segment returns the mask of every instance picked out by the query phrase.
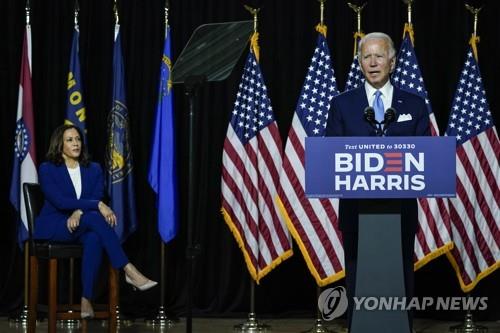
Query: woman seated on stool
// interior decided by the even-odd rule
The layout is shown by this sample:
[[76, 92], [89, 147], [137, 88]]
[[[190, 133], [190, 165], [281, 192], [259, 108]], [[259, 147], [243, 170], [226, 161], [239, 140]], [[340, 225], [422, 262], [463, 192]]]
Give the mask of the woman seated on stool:
[[37, 218], [34, 238], [62, 242], [77, 242], [83, 244], [82, 267], [82, 279], [81, 318], [92, 318], [94, 313], [91, 303], [95, 284], [102, 259], [103, 249], [108, 256], [112, 266], [117, 269], [123, 268], [127, 283], [140, 290], [146, 290], [155, 286], [157, 282], [150, 280], [140, 273], [134, 265], [130, 263], [122, 248], [119, 240], [113, 228], [117, 223], [117, 219], [114, 213], [102, 200], [104, 192], [104, 183], [103, 172], [99, 164], [90, 162], [80, 129], [72, 125], [62, 125], [55, 130], [51, 137], [49, 150], [46, 156], [47, 161], [39, 167], [39, 181], [46, 200], [40, 214]]

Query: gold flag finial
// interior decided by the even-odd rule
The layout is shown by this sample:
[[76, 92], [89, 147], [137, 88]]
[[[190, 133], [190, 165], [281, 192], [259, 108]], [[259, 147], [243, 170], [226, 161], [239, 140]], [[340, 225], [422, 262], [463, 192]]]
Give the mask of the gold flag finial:
[[353, 53], [355, 57], [358, 52], [358, 40], [365, 36], [361, 28], [361, 13], [367, 3], [366, 2], [360, 6], [358, 6], [352, 3], [348, 3], [348, 6], [356, 13], [357, 17], [357, 30], [354, 34], [354, 49]]
[[474, 16], [474, 26], [473, 35], [476, 36], [477, 36], [477, 31], [478, 15], [481, 10], [484, 6], [482, 6], [479, 8], [475, 8], [467, 4], [465, 4], [466, 9], [468, 9]]
[[324, 14], [325, 4], [326, 0], [318, 0], [320, 3], [320, 23], [315, 27], [316, 31], [317, 31], [326, 37], [327, 31], [327, 27], [324, 23]]
[[165, 26], [168, 27], [168, 23], [169, 11], [170, 8], [169, 7], [170, 3], [169, 5], [169, 0], [165, 0], [164, 16], [165, 20]]
[[75, 0], [74, 11], [74, 23], [75, 27], [78, 27], [78, 21], [79, 9], [79, 5], [78, 0]]
[[250, 46], [255, 56], [257, 61], [259, 61], [259, 53], [258, 36], [259, 36], [257, 28], [258, 28], [258, 14], [260, 10], [260, 8], [253, 8], [247, 5], [244, 5], [245, 9], [250, 12], [253, 16], [254, 20], [254, 32], [252, 36], [251, 37], [251, 44]]
[[348, 3], [348, 5], [357, 15], [357, 32], [358, 34], [362, 34], [361, 23], [361, 13], [367, 3], [366, 2], [360, 6], [358, 6], [352, 3]]
[[406, 33], [408, 33], [410, 38], [410, 40], [413, 46], [415, 45], [414, 38], [414, 33], [412, 21], [412, 8], [413, 2], [416, 0], [403, 0], [403, 2], [407, 4], [407, 21], [405, 24], [403, 34], [403, 38], [405, 37]]
[[115, 19], [115, 24], [119, 25], [119, 18], [118, 9], [117, 0], [114, 0], [113, 11], [114, 11]]
[[484, 6], [482, 6], [479, 8], [475, 8], [467, 4], [465, 4], [466, 9], [470, 11], [474, 16], [474, 23], [473, 32], [469, 42], [473, 50], [474, 56], [477, 62], [478, 60], [477, 48], [477, 44], [479, 41], [479, 36], [477, 36], [477, 31], [478, 15], [481, 10]]
[[326, 0], [318, 0], [320, 3], [320, 26], [324, 26], [324, 12], [325, 4]]
[[253, 8], [247, 5], [244, 5], [245, 9], [250, 12], [253, 16], [254, 20], [254, 33], [257, 33], [258, 23], [258, 14], [260, 10], [260, 8]]
[[408, 19], [407, 23], [411, 26], [412, 26], [412, 5], [415, 0], [403, 0], [403, 2], [407, 4], [407, 14]]
[[30, 13], [31, 15], [30, 1], [28, 0], [26, 2], [25, 8], [26, 24], [26, 25], [30, 25]]

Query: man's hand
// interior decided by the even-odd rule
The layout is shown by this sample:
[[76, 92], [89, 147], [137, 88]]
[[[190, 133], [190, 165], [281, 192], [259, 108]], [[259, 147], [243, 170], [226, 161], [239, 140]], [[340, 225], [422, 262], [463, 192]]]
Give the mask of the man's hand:
[[67, 221], [67, 227], [70, 233], [71, 233], [77, 229], [79, 225], [81, 216], [83, 213], [83, 211], [79, 209], [74, 211]]
[[107, 223], [112, 227], [116, 226], [117, 222], [117, 220], [116, 216], [112, 210], [105, 204], [101, 201], [100, 201], [98, 205], [98, 208], [100, 212], [103, 216]]

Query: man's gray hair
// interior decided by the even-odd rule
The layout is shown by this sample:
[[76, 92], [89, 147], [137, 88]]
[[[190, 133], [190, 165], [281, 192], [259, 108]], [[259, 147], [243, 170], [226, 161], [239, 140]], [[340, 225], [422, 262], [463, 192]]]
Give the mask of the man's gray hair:
[[389, 58], [391, 59], [395, 56], [396, 52], [394, 46], [394, 44], [390, 36], [384, 33], [380, 32], [373, 32], [366, 35], [359, 41], [358, 48], [358, 59], [361, 59], [361, 53], [362, 47], [365, 42], [369, 40], [376, 39], [381, 39], [386, 40], [387, 44], [389, 47]]

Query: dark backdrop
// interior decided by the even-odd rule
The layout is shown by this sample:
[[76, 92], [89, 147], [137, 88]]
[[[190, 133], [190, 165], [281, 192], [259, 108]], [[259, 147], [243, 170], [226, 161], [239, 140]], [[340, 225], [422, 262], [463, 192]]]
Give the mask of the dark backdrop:
[[[243, 258], [220, 213], [220, 175], [222, 146], [242, 67], [241, 61], [226, 82], [210, 84], [201, 91], [199, 101], [199, 130], [196, 202], [197, 238], [203, 247], [195, 269], [195, 312], [201, 315], [228, 315], [247, 312], [248, 308], [249, 280]], [[139, 222], [138, 230], [123, 245], [132, 261], [150, 277], [159, 278], [160, 241], [156, 226], [155, 199], [146, 179], [158, 81], [158, 72], [163, 44], [163, 0], [119, 0], [119, 7], [126, 74], [127, 104], [129, 108]], [[16, 216], [8, 200], [12, 161], [22, 37], [24, 26], [24, 0], [0, 0], [0, 154], [4, 162], [0, 164], [0, 268], [0, 313], [12, 313], [22, 305], [23, 257], [16, 243]], [[284, 143], [297, 99], [316, 40], [315, 26], [319, 20], [319, 3], [315, 0], [269, 0], [264, 3], [259, 19], [261, 64]], [[445, 130], [451, 102], [472, 30], [472, 18], [460, 0], [417, 0], [414, 6], [413, 20], [415, 29], [417, 55], [441, 133]], [[47, 149], [50, 132], [64, 120], [66, 101], [66, 85], [73, 20], [73, 0], [32, 0], [33, 72], [33, 93], [36, 130], [37, 159], [41, 162]], [[80, 0], [80, 53], [87, 118], [89, 150], [95, 160], [103, 162], [106, 134], [106, 117], [110, 108], [113, 19], [112, 0]], [[260, 314], [281, 315], [312, 313], [315, 302], [315, 285], [296, 246], [295, 255], [265, 277], [257, 291], [257, 309]], [[177, 129], [180, 200], [180, 231], [176, 239], [167, 245], [167, 306], [172, 312], [183, 315], [186, 298], [185, 262], [186, 226], [187, 113], [182, 89], [174, 88]], [[204, 23], [251, 19], [238, 0], [171, 0], [170, 15], [174, 60], [195, 28]], [[500, 5], [494, 0], [468, 1], [475, 6], [486, 4], [479, 18], [479, 59], [490, 107], [498, 124], [500, 101], [496, 82], [500, 73], [499, 25]], [[328, 26], [328, 39], [339, 89], [343, 89], [353, 54], [352, 34], [355, 29], [355, 16], [344, 0], [326, 2], [325, 22]], [[362, 23], [365, 32], [383, 31], [392, 36], [398, 49], [406, 17], [406, 7], [401, 0], [371, 0], [365, 8]], [[417, 272], [416, 289], [419, 296], [461, 295], [457, 280], [447, 259], [439, 258]], [[159, 303], [159, 288], [143, 293], [134, 293], [122, 282], [121, 303], [123, 312], [138, 316], [153, 313]], [[500, 275], [497, 271], [481, 282], [473, 293], [490, 297], [488, 310], [479, 315], [484, 319], [499, 318]], [[423, 316], [460, 318], [462, 313], [419, 313]]]

